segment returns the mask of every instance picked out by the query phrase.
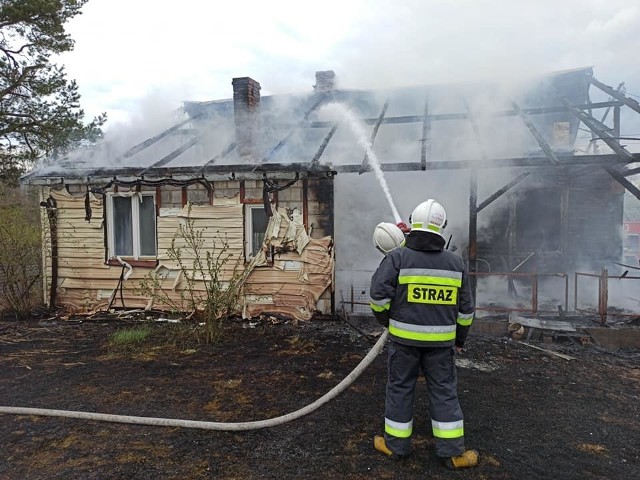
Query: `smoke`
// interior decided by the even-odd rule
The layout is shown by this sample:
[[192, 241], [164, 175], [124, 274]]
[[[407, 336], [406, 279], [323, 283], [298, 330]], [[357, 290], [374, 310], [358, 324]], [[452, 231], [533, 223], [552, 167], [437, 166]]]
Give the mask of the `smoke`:
[[330, 111], [335, 110], [343, 117], [354, 134], [357, 142], [365, 151], [368, 159], [368, 164], [372, 169], [379, 184], [383, 191], [396, 223], [398, 223], [402, 220], [398, 212], [389, 189], [386, 179], [381, 169], [379, 161], [376, 154], [373, 149], [370, 141], [362, 125], [351, 110], [342, 104], [336, 103], [331, 103], [321, 109]]
[[[175, 92], [182, 81], [188, 83], [190, 92], [181, 98], [205, 100], [231, 97], [230, 78], [249, 75], [261, 82], [263, 97], [273, 93], [310, 92], [314, 70], [335, 69], [340, 89], [389, 89], [373, 96], [352, 90], [350, 108], [356, 118], [376, 118], [388, 100], [387, 116], [423, 115], [428, 92], [417, 85], [429, 85], [428, 106], [430, 114], [473, 112], [475, 125], [465, 120], [438, 121], [431, 124], [430, 138], [424, 138], [422, 123], [382, 125], [371, 147], [368, 143], [371, 129], [368, 125], [354, 137], [352, 128], [339, 128], [320, 160], [327, 164], [361, 164], [368, 149], [374, 172], [336, 176], [336, 209], [337, 280], [339, 290], [357, 278], [366, 282], [381, 259], [370, 243], [374, 226], [380, 221], [407, 220], [411, 210], [427, 198], [436, 198], [445, 206], [450, 221], [446, 233], [461, 253], [466, 250], [469, 206], [469, 173], [465, 170], [432, 170], [408, 172], [382, 172], [374, 165], [418, 161], [426, 144], [428, 160], [480, 160], [535, 154], [539, 147], [519, 117], [493, 117], [496, 110], [511, 109], [510, 100], [523, 101], [517, 94], [528, 89], [523, 79], [546, 72], [595, 64], [596, 77], [612, 86], [626, 80], [628, 93], [640, 94], [640, 63], [629, 61], [628, 52], [640, 50], [640, 38], [636, 33], [640, 10], [632, 1], [507, 2], [498, 0], [446, 2], [432, 0], [335, 2], [327, 0], [310, 15], [306, 6], [279, 2], [258, 6], [258, 21], [243, 14], [247, 6], [230, 6], [227, 15], [243, 15], [243, 28], [239, 30], [233, 22], [218, 22], [216, 29], [209, 28], [216, 11], [172, 23], [191, 27], [186, 40], [177, 43], [166, 33], [156, 49], [151, 35], [139, 33], [149, 52], [160, 53], [162, 65], [144, 70], [155, 56], [121, 59], [129, 44], [109, 45], [110, 53], [91, 48], [77, 35], [77, 49], [106, 64], [110, 82], [119, 62], [126, 60], [127, 76], [149, 84], [163, 83]], [[310, 104], [304, 99], [279, 96], [263, 99], [262, 137], [258, 146], [258, 160], [283, 163], [311, 160], [329, 129], [302, 128], [302, 119]], [[141, 108], [129, 104], [113, 106], [126, 111], [109, 130], [100, 154], [80, 152], [74, 160], [108, 167], [129, 147], [158, 133], [179, 120], [171, 111], [177, 104], [174, 95], [158, 95]], [[234, 139], [233, 124], [222, 116], [193, 126], [202, 142], [176, 159], [175, 166], [202, 162], [212, 158]], [[485, 167], [479, 171], [479, 203], [525, 170]], [[132, 159], [145, 166], [184, 144], [186, 137], [170, 136]], [[478, 217], [480, 232], [487, 231], [509, 206], [509, 193], [491, 203]], [[623, 134], [640, 134], [639, 117], [623, 108]], [[120, 20], [124, 30], [148, 24], [128, 8], [128, 15]], [[183, 44], [217, 45], [216, 54], [183, 48]], [[580, 131], [576, 147], [586, 153], [592, 136]], [[541, 180], [533, 174], [512, 190], [536, 185]], [[132, 96], [149, 88], [128, 88], [113, 81]], [[393, 91], [393, 87], [416, 87], [403, 95]], [[239, 163], [233, 154], [217, 163]], [[172, 43], [180, 44], [181, 52], [171, 56]], [[597, 142], [600, 154], [610, 151], [602, 142]], [[591, 100], [607, 100], [609, 96], [597, 93]], [[321, 110], [312, 119], [323, 119], [328, 113]], [[640, 142], [631, 143], [627, 148], [638, 151]], [[327, 38], [327, 24], [333, 25], [331, 38]], [[78, 76], [82, 88], [89, 78]], [[139, 13], [146, 16], [149, 12], [140, 6]], [[99, 9], [100, 1], [87, 7]], [[185, 7], [172, 15], [191, 10]], [[482, 89], [490, 81], [492, 89]]]
[[[484, 84], [428, 88], [424, 87], [385, 91], [366, 98], [355, 93], [350, 105], [357, 105], [357, 112], [350, 115], [348, 126], [356, 125], [361, 142], [355, 142], [350, 128], [337, 130], [321, 161], [335, 165], [346, 164], [357, 165], [362, 162], [369, 141], [371, 126], [364, 127], [359, 120], [364, 117], [376, 118], [387, 104], [386, 117], [423, 114], [427, 100], [429, 115], [473, 112], [473, 122], [463, 119], [433, 121], [427, 139], [421, 123], [381, 124], [372, 148], [380, 162], [386, 164], [419, 162], [422, 155], [423, 142], [428, 142], [425, 152], [427, 162], [448, 160], [480, 162], [487, 158], [525, 157], [535, 143], [522, 121], [493, 115], [498, 111], [511, 108], [504, 101], [518, 91], [520, 86], [504, 84], [498, 92], [495, 86], [488, 92]], [[406, 222], [414, 207], [428, 198], [435, 198], [446, 208], [449, 223], [444, 235], [447, 239], [451, 236], [451, 247], [465, 257], [468, 239], [469, 173], [466, 169], [411, 171], [381, 171], [377, 169], [373, 173], [355, 174], [340, 174], [335, 178], [336, 201], [336, 233], [337, 282], [339, 290], [345, 290], [350, 285], [366, 285], [382, 257], [372, 247], [371, 235], [376, 224], [382, 221], [398, 221], [390, 213], [388, 197], [392, 198], [401, 219]], [[517, 169], [497, 168], [481, 168], [478, 174], [479, 180], [478, 203], [517, 176]], [[478, 217], [480, 229], [492, 222], [494, 214], [508, 202], [502, 197]], [[319, 111], [318, 118], [324, 120], [332, 108]]]

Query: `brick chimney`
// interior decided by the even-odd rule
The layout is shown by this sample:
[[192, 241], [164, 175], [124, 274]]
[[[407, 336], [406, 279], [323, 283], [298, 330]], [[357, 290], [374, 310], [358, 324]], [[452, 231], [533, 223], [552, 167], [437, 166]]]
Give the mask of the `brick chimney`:
[[315, 75], [316, 77], [316, 85], [314, 85], [314, 89], [319, 92], [326, 92], [334, 89], [335, 85], [335, 79], [336, 75], [334, 71], [330, 70], [325, 71], [317, 71]]
[[260, 91], [261, 87], [259, 83], [249, 77], [241, 77], [232, 79], [233, 92], [234, 116], [236, 135], [236, 140], [238, 151], [241, 157], [251, 157], [247, 159], [256, 162], [255, 145], [258, 133], [259, 124], [260, 98]]

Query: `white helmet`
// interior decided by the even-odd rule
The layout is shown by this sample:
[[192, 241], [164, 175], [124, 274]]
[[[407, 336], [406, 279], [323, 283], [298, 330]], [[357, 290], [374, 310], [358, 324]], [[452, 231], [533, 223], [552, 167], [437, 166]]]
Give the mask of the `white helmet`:
[[376, 248], [385, 255], [389, 253], [392, 250], [403, 245], [405, 241], [405, 236], [399, 227], [393, 223], [381, 222], [375, 227], [373, 235], [373, 241]]
[[418, 205], [413, 211], [410, 218], [411, 228], [412, 231], [424, 231], [434, 233], [443, 237], [443, 231], [447, 224], [446, 213], [441, 204], [432, 199], [428, 199], [428, 200]]

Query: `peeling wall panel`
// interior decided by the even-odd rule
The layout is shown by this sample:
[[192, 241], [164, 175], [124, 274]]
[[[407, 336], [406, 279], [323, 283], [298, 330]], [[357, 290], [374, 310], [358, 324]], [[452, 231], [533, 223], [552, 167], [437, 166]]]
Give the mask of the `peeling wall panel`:
[[[105, 265], [105, 223], [103, 219], [103, 199], [90, 195], [91, 221], [86, 221], [85, 195], [80, 192], [75, 197], [63, 189], [57, 190], [42, 189], [44, 199], [50, 193], [56, 200], [59, 249], [58, 284], [58, 302], [89, 311], [105, 307], [113, 300], [113, 306], [130, 308], [140, 308], [151, 305], [150, 299], [140, 295], [140, 282], [155, 271], [170, 275], [163, 281], [162, 289], [176, 304], [187, 281], [178, 275], [179, 266], [169, 258], [168, 251], [181, 227], [191, 221], [195, 231], [201, 232], [204, 247], [228, 243], [228, 252], [234, 256], [221, 269], [222, 280], [228, 280], [240, 267], [253, 269], [245, 281], [243, 298], [244, 314], [254, 316], [266, 311], [290, 316], [296, 319], [309, 319], [321, 304], [321, 309], [327, 308], [334, 268], [333, 239], [323, 234], [325, 230], [314, 229], [310, 237], [302, 224], [303, 198], [301, 181], [277, 193], [278, 201], [287, 208], [278, 209], [272, 219], [273, 234], [263, 246], [262, 252], [246, 266], [244, 262], [244, 205], [240, 203], [239, 182], [215, 182], [212, 205], [194, 205], [182, 207], [173, 204], [160, 208], [156, 223], [158, 254], [157, 267], [134, 267], [127, 280], [118, 285], [123, 268], [117, 265]], [[327, 199], [313, 191], [316, 185], [311, 181], [311, 198], [318, 199], [311, 208], [312, 219], [323, 215], [328, 218], [327, 209], [332, 207], [332, 189]], [[46, 282], [49, 286], [51, 279], [47, 224], [43, 234], [44, 242]], [[248, 197], [254, 194], [262, 199], [262, 181], [247, 181]], [[202, 279], [194, 280], [194, 293], [198, 296], [206, 294], [206, 284]], [[194, 260], [192, 253], [185, 249], [181, 253], [184, 261], [188, 264]], [[180, 191], [170, 188], [160, 192], [159, 199], [169, 193]], [[176, 237], [175, 244], [184, 244], [184, 240]], [[154, 308], [166, 308], [168, 305], [153, 304]], [[276, 254], [271, 260], [271, 246]], [[43, 211], [45, 225], [48, 219]]]
[[[317, 309], [318, 300], [331, 284], [334, 266], [332, 238], [313, 239], [308, 237], [300, 217], [289, 218], [286, 209], [280, 207], [270, 221], [267, 231], [275, 233], [266, 238], [261, 257], [256, 258], [256, 265], [247, 279], [245, 293], [253, 295], [270, 295], [273, 303], [265, 304], [246, 296], [243, 315], [250, 317], [265, 312], [281, 312], [300, 320], [308, 320]], [[272, 264], [266, 254], [271, 251], [272, 246], [275, 253]], [[291, 267], [298, 266], [297, 270]]]

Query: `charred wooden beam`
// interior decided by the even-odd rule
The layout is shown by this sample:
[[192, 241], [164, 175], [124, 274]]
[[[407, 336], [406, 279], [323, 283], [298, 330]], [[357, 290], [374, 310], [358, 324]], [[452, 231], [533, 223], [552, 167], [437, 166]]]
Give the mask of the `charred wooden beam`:
[[474, 300], [476, 298], [477, 282], [477, 278], [475, 274], [477, 271], [477, 215], [478, 211], [477, 204], [478, 174], [478, 170], [475, 168], [470, 169], [469, 190], [469, 224], [468, 228], [469, 242], [468, 252], [469, 272], [469, 278], [472, 295]]
[[515, 101], [511, 101], [512, 105], [514, 109], [518, 114], [529, 130], [532, 135], [549, 159], [555, 166], [559, 166], [559, 162], [558, 158], [555, 153], [539, 131], [537, 129], [526, 113], [525, 114]]
[[125, 159], [130, 157], [141, 151], [180, 129], [184, 125], [190, 122], [190, 121], [198, 119], [201, 115], [197, 115], [193, 117], [177, 124], [178, 125], [173, 126], [157, 135], [146, 140], [136, 145], [123, 154], [121, 158]]
[[623, 171], [619, 173], [625, 177], [626, 177], [638, 174], [640, 173], [640, 167], [634, 167], [632, 168], [627, 168]]
[[[40, 207], [45, 207], [49, 224], [51, 265], [51, 277], [49, 295], [49, 307], [55, 308], [56, 304], [59, 268], [58, 240], [58, 229], [57, 202], [53, 197], [49, 196], [46, 200], [40, 203]], [[45, 289], [46, 287], [46, 280], [45, 282]], [[46, 277], [46, 272], [44, 274]]]
[[[490, 159], [486, 161], [472, 160], [451, 160], [431, 161], [427, 162], [427, 170], [449, 170], [475, 168], [536, 167], [549, 167], [548, 157], [518, 157], [516, 158]], [[586, 155], [562, 155], [558, 157], [563, 166], [607, 165], [640, 162], [640, 153], [633, 153], [633, 160], [626, 160], [614, 154]], [[397, 163], [385, 163], [380, 165], [382, 171], [415, 171], [422, 170], [421, 162], [399, 162]], [[360, 168], [359, 163], [349, 165], [336, 165], [332, 167], [337, 173], [358, 173]]]
[[[378, 131], [381, 124], [384, 119], [387, 110], [389, 105], [388, 99], [384, 104], [382, 109], [376, 122], [373, 129], [370, 140], [370, 145], [372, 149]], [[366, 151], [364, 157], [361, 167], [361, 174], [368, 170], [369, 162], [368, 154]]]
[[325, 137], [322, 142], [311, 161], [311, 165], [316, 167], [319, 163], [319, 160], [323, 154], [330, 141], [337, 130], [339, 124], [334, 124], [333, 126]]
[[[477, 202], [478, 180], [478, 168], [474, 166], [470, 168], [469, 177], [469, 212], [468, 241], [469, 245], [468, 250], [469, 275], [471, 291], [474, 299], [476, 298], [477, 282], [477, 278], [475, 274], [477, 271], [477, 221], [478, 209]], [[470, 123], [480, 150], [481, 157], [484, 163], [488, 160], [488, 157], [479, 128], [474, 115], [469, 106], [465, 98], [463, 96], [463, 102], [468, 114], [468, 119]]]
[[282, 149], [282, 148], [288, 141], [297, 129], [293, 129], [295, 130], [290, 131], [287, 135], [268, 151], [266, 155], [262, 158], [261, 163], [266, 163], [270, 161], [276, 153]]
[[186, 151], [195, 145], [199, 142], [199, 138], [193, 138], [188, 142], [183, 145], [170, 153], [157, 162], [145, 168], [145, 169], [138, 173], [138, 176], [144, 175], [149, 171], [156, 168], [161, 167], [169, 163]]
[[476, 210], [479, 212], [485, 208], [512, 188], [526, 178], [532, 173], [530, 172], [524, 172], [513, 180], [498, 190], [479, 205]]
[[[151, 169], [145, 174], [145, 179], [171, 177], [177, 179], [187, 179], [203, 176], [210, 180], [262, 179], [262, 172], [270, 172], [283, 178], [293, 178], [294, 173], [298, 171], [300, 178], [309, 177], [331, 177], [339, 173], [359, 173], [360, 164], [330, 166], [318, 163], [314, 168], [310, 168], [310, 163], [279, 164], [275, 163], [260, 165], [257, 171], [254, 165], [247, 164], [209, 165], [196, 175], [192, 167], [163, 167]], [[106, 168], [77, 169], [73, 173], [63, 170], [53, 170], [44, 175], [32, 176], [28, 177], [28, 183], [34, 185], [83, 184], [106, 182], [117, 176], [122, 177], [139, 178], [139, 170], [131, 167], [110, 167]], [[471, 168], [548, 167], [549, 163], [547, 157], [523, 157], [519, 158], [491, 159], [486, 163], [475, 160], [458, 160], [430, 161], [427, 165], [428, 170], [454, 170]], [[588, 155], [562, 155], [558, 157], [564, 166], [590, 166], [619, 164], [620, 165], [640, 162], [640, 153], [634, 153], [632, 161], [627, 161], [614, 154]], [[407, 162], [405, 163], [385, 163], [380, 166], [383, 171], [422, 171], [421, 162]]]
[[[503, 259], [505, 266], [505, 270], [511, 270], [512, 261], [517, 250], [516, 239], [516, 231], [515, 227], [517, 220], [517, 204], [512, 195], [511, 201], [509, 202], [508, 221], [507, 233], [508, 235], [508, 246], [507, 255]], [[507, 278], [507, 291], [509, 296], [513, 298], [517, 298], [518, 294], [514, 279], [512, 275], [508, 275]]]
[[620, 144], [609, 132], [610, 129], [587, 113], [574, 106], [567, 98], [557, 93], [560, 99], [571, 112], [575, 116], [608, 145], [615, 153], [628, 160], [633, 158], [632, 154], [620, 145]]
[[639, 189], [623, 175], [619, 172], [613, 167], [609, 165], [604, 165], [602, 168], [606, 171], [625, 188], [638, 199], [640, 200], [640, 189]]
[[217, 155], [209, 160], [202, 166], [200, 168], [197, 173], [200, 173], [207, 167], [216, 163], [219, 159], [224, 158], [236, 148], [237, 144], [236, 142], [231, 142], [227, 147], [221, 154]]
[[[384, 124], [400, 124], [424, 122], [425, 115], [408, 115], [406, 116], [385, 117], [381, 123]], [[555, 106], [553, 107], [527, 108], [521, 110], [528, 115], [562, 113], [570, 110], [565, 106]], [[434, 114], [428, 115], [428, 121], [434, 121], [466, 120], [469, 116], [467, 113], [449, 113], [445, 114]], [[596, 109], [622, 105], [624, 103], [617, 101], [610, 101], [606, 102], [600, 102], [581, 105], [574, 106], [581, 110]], [[308, 127], [313, 128], [328, 128], [333, 125], [334, 121], [316, 121], [308, 123]], [[503, 110], [489, 113], [491, 117], [514, 116], [518, 116], [517, 112], [513, 110]], [[379, 120], [376, 118], [359, 119], [364, 125], [373, 125]]]
[[421, 156], [421, 160], [422, 170], [426, 170], [426, 166], [427, 158], [431, 158], [431, 121], [429, 115], [429, 97], [427, 91], [427, 97], [425, 101], [423, 123], [422, 133]]
[[623, 103], [638, 113], [640, 113], [640, 103], [637, 101], [629, 98], [622, 93], [603, 83], [592, 77], [591, 79], [591, 83], [601, 90], [617, 100]]
[[[620, 135], [619, 129], [620, 125], [620, 119], [619, 115], [620, 111], [620, 106], [613, 107], [617, 111], [614, 114], [614, 124], [613, 128], [614, 136], [619, 137]], [[593, 148], [594, 153], [597, 153], [597, 138], [595, 134], [590, 130], [588, 130], [592, 138], [592, 142], [589, 143], [587, 150]], [[608, 107], [607, 107], [604, 112], [599, 122], [604, 123], [612, 107]], [[616, 90], [620, 92], [624, 85], [624, 82], [621, 82], [618, 86]], [[588, 113], [593, 116], [593, 111], [589, 108]], [[610, 96], [609, 101], [614, 100], [614, 98]], [[617, 112], [617, 118], [615, 117]]]
[[309, 211], [308, 200], [308, 190], [309, 188], [308, 183], [308, 179], [302, 179], [302, 195], [303, 221], [303, 225], [306, 231], [309, 232], [308, 211]]
[[291, 129], [288, 134], [273, 147], [269, 150], [260, 163], [268, 163], [282, 147], [286, 144], [296, 131], [304, 126], [312, 112], [316, 110], [320, 105], [326, 101], [329, 97], [328, 93], [323, 93], [311, 107], [307, 110], [303, 116], [302, 121], [300, 122]]
[[[604, 112], [600, 121], [604, 123], [612, 107], [607, 107]], [[621, 82], [616, 89], [619, 93], [621, 90], [624, 86], [624, 82]], [[588, 110], [590, 115], [593, 115], [592, 110]], [[615, 100], [614, 99], [614, 98], [610, 96], [609, 101]], [[614, 108], [620, 109], [620, 105], [613, 107]]]

